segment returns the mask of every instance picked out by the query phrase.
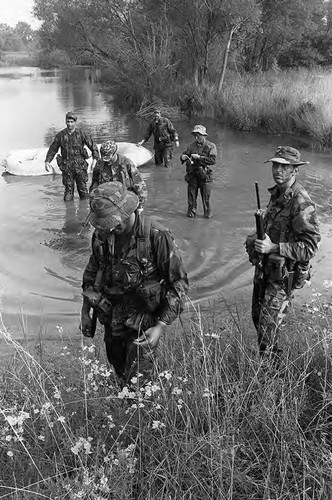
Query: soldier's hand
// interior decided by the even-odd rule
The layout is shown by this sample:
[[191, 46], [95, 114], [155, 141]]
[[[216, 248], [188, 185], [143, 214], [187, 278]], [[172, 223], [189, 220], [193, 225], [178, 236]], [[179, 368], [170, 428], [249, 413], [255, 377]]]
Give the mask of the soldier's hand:
[[138, 141], [137, 146], [142, 146], [144, 142], [144, 140], [143, 140], [139, 142]]
[[264, 240], [262, 240], [256, 239], [254, 245], [256, 251], [262, 254], [277, 253], [279, 253], [279, 245], [272, 242], [268, 234], [267, 233]]
[[49, 162], [45, 162], [45, 168], [46, 172], [48, 172], [52, 171], [52, 167], [50, 163]]
[[191, 154], [192, 159], [200, 159], [200, 155], [198, 154], [193, 153], [192, 156]]
[[156, 323], [158, 324], [152, 327], [151, 327], [144, 332], [138, 339], [134, 340], [135, 344], [143, 347], [147, 347], [154, 348], [158, 346], [159, 340], [164, 327], [164, 325], [160, 323]]
[[177, 141], [176, 139], [174, 143], [176, 148], [180, 147], [178, 146], [180, 145], [178, 139]]

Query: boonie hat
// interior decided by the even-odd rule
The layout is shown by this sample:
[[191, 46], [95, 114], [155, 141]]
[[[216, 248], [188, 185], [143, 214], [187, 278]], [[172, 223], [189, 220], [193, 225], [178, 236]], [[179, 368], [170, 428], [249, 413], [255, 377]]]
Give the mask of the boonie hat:
[[110, 140], [103, 143], [100, 148], [100, 153], [104, 160], [105, 159], [110, 159], [116, 152], [118, 147], [116, 143], [113, 141]]
[[310, 162], [302, 161], [301, 158], [300, 152], [296, 149], [289, 146], [279, 146], [276, 151], [274, 157], [267, 160], [263, 163], [272, 162], [297, 166], [307, 164]]
[[206, 136], [208, 135], [206, 131], [206, 128], [202, 125], [195, 125], [194, 128], [191, 133], [193, 134], [196, 133]]
[[156, 105], [153, 109], [153, 112], [156, 113], [161, 113], [161, 108], [157, 106]]
[[139, 204], [139, 199], [137, 195], [127, 190], [121, 182], [115, 181], [101, 184], [90, 193], [90, 207], [91, 213], [90, 222], [96, 229], [110, 230], [114, 229], [117, 225], [123, 223], [135, 211]]
[[66, 120], [69, 119], [71, 119], [75, 121], [77, 120], [77, 115], [72, 111], [70, 111], [66, 113]]

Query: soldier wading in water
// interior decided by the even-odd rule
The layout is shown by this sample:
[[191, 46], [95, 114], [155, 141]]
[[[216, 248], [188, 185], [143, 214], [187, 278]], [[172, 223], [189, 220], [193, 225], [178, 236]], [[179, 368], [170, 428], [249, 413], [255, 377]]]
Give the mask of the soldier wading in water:
[[302, 160], [299, 151], [289, 146], [280, 146], [273, 157], [266, 161], [272, 163], [272, 174], [275, 184], [269, 191], [271, 195], [263, 221], [265, 239], [257, 239], [256, 233], [247, 237], [246, 246], [250, 262], [256, 266], [255, 270], [252, 303], [252, 318], [257, 331], [259, 350], [262, 356], [267, 356], [274, 364], [278, 365], [282, 350], [278, 346], [278, 328], [287, 311], [293, 297], [293, 291], [303, 287], [305, 282], [310, 276], [310, 260], [316, 253], [320, 239], [320, 235], [317, 220], [315, 206], [306, 190], [296, 179], [299, 167], [308, 163]]
[[66, 114], [66, 128], [61, 131], [57, 134], [46, 155], [45, 164], [45, 170], [48, 171], [52, 168], [50, 164], [60, 147], [61, 155], [57, 155], [57, 162], [62, 174], [62, 181], [65, 188], [64, 201], [72, 201], [74, 197], [74, 189], [76, 184], [80, 199], [87, 199], [89, 195], [87, 187], [88, 175], [88, 164], [86, 160], [89, 156], [84, 146], [87, 146], [91, 151], [93, 160], [91, 169], [94, 167], [95, 161], [99, 159], [99, 152], [91, 137], [76, 127], [77, 115], [71, 111]]

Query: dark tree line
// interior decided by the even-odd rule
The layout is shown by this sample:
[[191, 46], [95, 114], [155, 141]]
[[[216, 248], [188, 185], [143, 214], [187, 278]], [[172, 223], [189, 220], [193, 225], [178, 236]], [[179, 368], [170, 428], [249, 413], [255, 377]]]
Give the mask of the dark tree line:
[[37, 18], [43, 22], [40, 30], [41, 44], [47, 51], [55, 48], [65, 50], [74, 61], [87, 61], [109, 68], [116, 82], [129, 90], [135, 81], [149, 95], [159, 94], [166, 83], [190, 80], [197, 86], [203, 83], [211, 83], [221, 90], [227, 66], [240, 71], [263, 71], [272, 68], [281, 68], [332, 64], [332, 2], [321, 0], [35, 0], [34, 12]]

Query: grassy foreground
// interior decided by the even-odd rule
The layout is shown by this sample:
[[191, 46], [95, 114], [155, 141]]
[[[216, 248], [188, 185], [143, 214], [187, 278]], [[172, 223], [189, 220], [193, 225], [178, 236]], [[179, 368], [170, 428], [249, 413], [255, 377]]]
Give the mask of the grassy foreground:
[[0, 498], [30, 500], [40, 499], [189, 500], [285, 500], [332, 499], [332, 402], [331, 329], [332, 307], [331, 300], [315, 291], [311, 302], [290, 319], [284, 331], [285, 356], [278, 374], [255, 357], [255, 340], [246, 338], [249, 327], [247, 320], [231, 309], [220, 319], [201, 316], [200, 311], [190, 305], [189, 318], [170, 329], [162, 342], [155, 381], [142, 388], [139, 379], [121, 390], [111, 369], [105, 363], [100, 333], [96, 342], [77, 351], [64, 341], [57, 355], [51, 356], [41, 350], [35, 356], [12, 339], [1, 322], [1, 334], [16, 348], [16, 356], [1, 378], [0, 423]]

